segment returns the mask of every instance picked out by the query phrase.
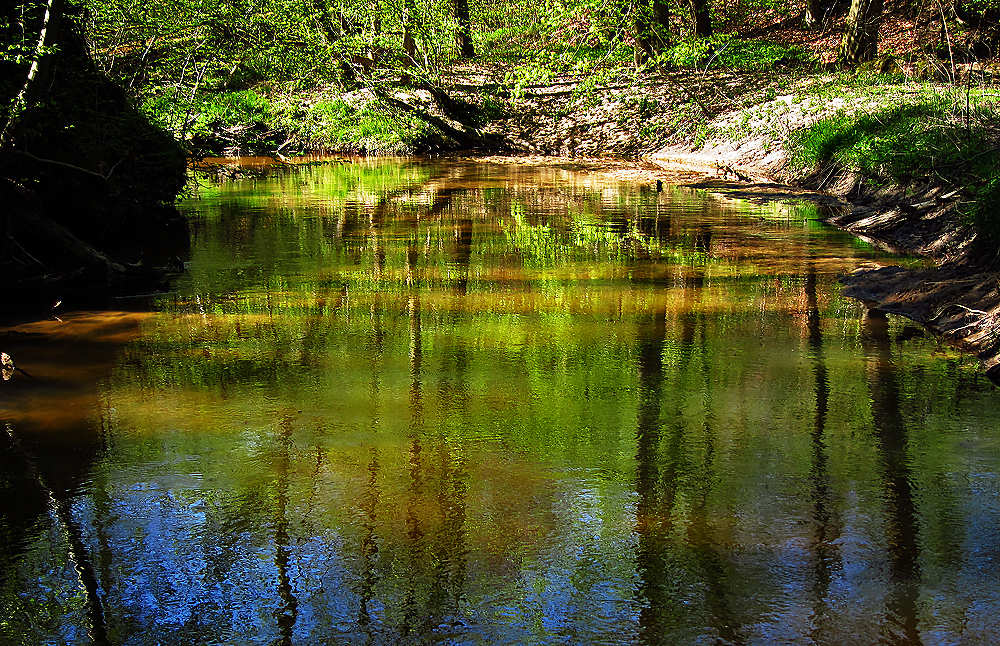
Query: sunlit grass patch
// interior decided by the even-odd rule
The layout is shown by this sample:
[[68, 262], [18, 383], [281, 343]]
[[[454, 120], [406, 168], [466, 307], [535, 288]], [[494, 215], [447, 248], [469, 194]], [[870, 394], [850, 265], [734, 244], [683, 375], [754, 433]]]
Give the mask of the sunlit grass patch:
[[289, 109], [282, 117], [283, 124], [299, 148], [306, 150], [322, 150], [376, 154], [405, 154], [414, 152], [414, 143], [432, 136], [431, 129], [426, 123], [415, 118], [384, 109], [375, 102], [369, 102], [357, 108], [338, 98], [331, 100], [321, 100], [306, 108]]
[[987, 235], [994, 238], [1000, 235], [1000, 131], [997, 118], [1000, 102], [986, 93], [967, 91], [927, 92], [908, 102], [884, 101], [879, 108], [858, 113], [838, 112], [792, 134], [790, 144], [792, 165], [801, 170], [832, 163], [873, 178], [906, 184], [916, 180], [938, 181], [961, 186], [974, 198], [964, 205], [964, 210]]

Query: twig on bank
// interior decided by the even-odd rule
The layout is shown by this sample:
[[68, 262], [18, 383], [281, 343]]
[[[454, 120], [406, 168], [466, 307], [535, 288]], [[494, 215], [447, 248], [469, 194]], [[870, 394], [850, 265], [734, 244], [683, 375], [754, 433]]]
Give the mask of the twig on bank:
[[125, 159], [124, 157], [112, 166], [107, 175], [65, 162], [41, 158], [22, 150], [14, 150], [15, 154], [25, 157], [35, 162], [58, 166], [71, 169], [81, 173], [107, 180], [118, 166]]

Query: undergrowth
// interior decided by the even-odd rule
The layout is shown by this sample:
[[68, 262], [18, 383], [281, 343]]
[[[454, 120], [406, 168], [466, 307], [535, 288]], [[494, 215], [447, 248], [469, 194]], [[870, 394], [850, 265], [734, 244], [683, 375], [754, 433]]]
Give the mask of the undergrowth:
[[770, 70], [783, 66], [794, 67], [807, 67], [815, 64], [815, 57], [809, 52], [795, 45], [750, 40], [734, 37], [730, 34], [717, 34], [710, 38], [684, 38], [662, 53], [655, 60], [655, 64], [665, 65], [678, 68], [700, 68], [707, 69], [711, 67], [747, 71], [757, 71]]
[[428, 147], [436, 135], [428, 124], [412, 116], [391, 111], [374, 102], [369, 102], [357, 108], [340, 99], [318, 101], [308, 108], [287, 107], [278, 122], [294, 144], [295, 149], [307, 151], [331, 151], [368, 154], [406, 154], [414, 152], [414, 146]]
[[369, 154], [405, 154], [414, 152], [416, 146], [433, 147], [434, 132], [426, 123], [414, 117], [386, 109], [373, 101], [356, 108], [341, 99], [317, 101], [305, 107], [292, 100], [275, 100], [253, 90], [235, 92], [199, 94], [192, 99], [170, 95], [153, 96], [143, 106], [146, 113], [164, 128], [185, 141], [193, 155], [268, 153], [281, 149], [287, 153], [299, 151], [330, 151]]

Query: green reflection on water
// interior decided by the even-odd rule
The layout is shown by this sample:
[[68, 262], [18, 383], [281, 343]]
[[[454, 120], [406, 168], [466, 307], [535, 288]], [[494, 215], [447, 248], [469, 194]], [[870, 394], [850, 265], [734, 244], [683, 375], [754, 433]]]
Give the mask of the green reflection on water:
[[769, 643], [920, 643], [958, 638], [985, 644], [998, 634], [993, 624], [997, 505], [995, 405], [978, 387], [973, 367], [902, 321], [883, 322], [839, 295], [836, 276], [880, 255], [862, 243], [815, 223], [815, 208], [726, 203], [680, 187], [659, 194], [581, 174], [495, 165], [396, 161], [287, 169], [277, 176], [206, 185], [187, 204], [194, 230], [189, 270], [117, 358], [94, 418], [104, 437], [74, 512], [99, 582], [113, 643], [270, 643], [626, 644]]

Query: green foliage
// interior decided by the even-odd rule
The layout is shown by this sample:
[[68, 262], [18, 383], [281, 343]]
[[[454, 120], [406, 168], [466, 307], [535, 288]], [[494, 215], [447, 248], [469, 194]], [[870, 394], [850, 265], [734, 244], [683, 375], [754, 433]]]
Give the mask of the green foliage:
[[996, 253], [996, 247], [1000, 240], [1000, 169], [1000, 155], [995, 150], [991, 156], [992, 166], [989, 170], [985, 180], [972, 189], [972, 207], [969, 211], [975, 225], [983, 238], [982, 242], [993, 247], [993, 252]]
[[298, 0], [178, 0], [174, 2], [139, 2], [135, 0], [88, 0], [88, 34], [93, 42], [92, 53], [104, 71], [120, 82], [141, 91], [172, 85], [198, 85], [222, 90], [245, 89], [261, 83], [271, 84], [330, 73], [329, 49], [320, 37], [308, 5]]
[[681, 39], [673, 46], [658, 56], [657, 63], [680, 68], [699, 68], [716, 67], [741, 70], [770, 70], [782, 65], [793, 66], [801, 66], [813, 64], [813, 56], [798, 46], [737, 38], [729, 34], [717, 34], [709, 38], [699, 38], [689, 37]]
[[307, 109], [289, 108], [279, 117], [279, 124], [287, 130], [290, 138], [296, 141], [301, 150], [326, 150], [375, 154], [401, 154], [412, 153], [414, 142], [428, 141], [433, 135], [428, 125], [418, 119], [392, 112], [375, 103], [368, 103], [357, 109], [340, 99], [319, 101]]
[[174, 133], [178, 137], [194, 142], [196, 146], [218, 154], [226, 145], [223, 140], [226, 134], [251, 129], [255, 131], [256, 136], [244, 137], [252, 147], [274, 147], [273, 133], [270, 125], [274, 120], [276, 112], [270, 101], [264, 96], [252, 90], [236, 92], [206, 93], [191, 97], [179, 97], [175, 94], [151, 97], [143, 106], [146, 113], [163, 128]]
[[693, 67], [704, 66], [713, 48], [713, 39], [686, 38], [681, 40], [658, 56], [657, 62], [666, 64], [672, 67]]
[[805, 66], [812, 65], [815, 60], [812, 54], [796, 46], [770, 42], [731, 38], [721, 48], [717, 60], [719, 65], [727, 68], [749, 70], [770, 70], [782, 65], [793, 66]]

